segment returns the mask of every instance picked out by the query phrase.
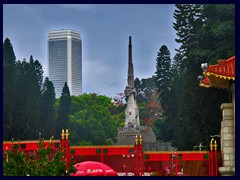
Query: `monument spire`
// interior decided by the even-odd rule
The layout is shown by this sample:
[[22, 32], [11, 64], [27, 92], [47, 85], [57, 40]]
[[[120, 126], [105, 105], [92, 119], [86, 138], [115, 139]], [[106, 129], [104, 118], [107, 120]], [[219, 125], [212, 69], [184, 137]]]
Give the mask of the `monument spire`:
[[128, 53], [128, 86], [132, 87], [133, 89], [134, 87], [134, 74], [133, 70], [132, 55], [132, 47], [131, 40], [131, 36], [129, 36], [129, 40]]
[[126, 118], [125, 119], [125, 127], [131, 127], [138, 128], [140, 124], [139, 121], [139, 111], [137, 106], [136, 97], [136, 90], [134, 86], [134, 76], [132, 58], [132, 49], [131, 36], [129, 36], [128, 55], [128, 83], [124, 92], [127, 99], [127, 107], [125, 111]]
[[125, 123], [124, 127], [118, 127], [118, 139], [117, 144], [124, 145], [133, 145], [135, 142], [135, 137], [140, 134], [143, 138], [144, 140], [142, 143], [144, 147], [145, 150], [158, 150], [159, 146], [156, 142], [156, 137], [154, 133], [151, 128], [152, 127], [144, 126], [140, 126], [139, 115], [139, 110], [137, 104], [137, 92], [134, 86], [134, 74], [133, 70], [132, 53], [132, 47], [131, 36], [129, 36], [128, 53], [128, 70], [127, 81], [127, 85], [124, 91], [125, 96], [126, 98], [127, 106], [125, 110]]

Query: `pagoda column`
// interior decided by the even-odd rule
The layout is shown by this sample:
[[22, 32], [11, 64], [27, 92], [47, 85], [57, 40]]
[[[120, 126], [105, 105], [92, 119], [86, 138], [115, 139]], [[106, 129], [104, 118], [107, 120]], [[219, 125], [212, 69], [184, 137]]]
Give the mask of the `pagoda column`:
[[222, 176], [230, 176], [235, 175], [235, 134], [234, 109], [234, 102], [232, 103], [223, 103], [221, 106], [222, 113], [221, 132], [221, 151], [222, 155], [223, 167], [219, 167], [219, 172], [221, 175]]

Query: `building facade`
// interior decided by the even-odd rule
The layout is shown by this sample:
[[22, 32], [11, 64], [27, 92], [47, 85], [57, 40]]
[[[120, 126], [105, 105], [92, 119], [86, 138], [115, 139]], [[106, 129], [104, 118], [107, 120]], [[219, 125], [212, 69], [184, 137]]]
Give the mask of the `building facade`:
[[69, 89], [71, 95], [80, 95], [82, 92], [82, 41], [79, 32], [72, 30], [54, 30], [49, 32], [48, 37], [48, 74], [49, 80], [52, 81], [55, 89], [56, 97], [57, 98], [61, 96], [63, 86], [65, 82], [67, 82]]

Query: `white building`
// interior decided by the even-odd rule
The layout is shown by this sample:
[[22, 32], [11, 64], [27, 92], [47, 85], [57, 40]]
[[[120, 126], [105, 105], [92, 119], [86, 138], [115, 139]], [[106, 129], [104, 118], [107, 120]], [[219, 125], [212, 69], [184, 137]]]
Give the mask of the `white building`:
[[61, 96], [63, 86], [65, 82], [67, 82], [71, 95], [80, 95], [82, 92], [82, 43], [80, 33], [76, 31], [72, 30], [54, 30], [49, 32], [48, 37], [48, 76], [50, 81], [52, 81], [55, 89], [56, 97], [57, 98]]

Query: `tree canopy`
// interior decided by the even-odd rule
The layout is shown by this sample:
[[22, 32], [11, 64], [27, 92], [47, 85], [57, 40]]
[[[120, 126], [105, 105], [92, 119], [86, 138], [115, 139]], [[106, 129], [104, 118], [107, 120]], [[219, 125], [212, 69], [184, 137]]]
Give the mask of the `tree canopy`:
[[90, 144], [96, 145], [113, 144], [116, 140], [117, 132], [117, 128], [116, 117], [111, 115], [109, 107], [113, 106], [111, 99], [105, 96], [98, 95], [94, 94], [83, 94], [83, 95], [72, 97], [71, 111], [69, 127], [71, 135], [70, 138], [71, 143], [81, 145], [92, 145]]
[[[234, 55], [235, 49], [235, 12], [234, 5], [224, 4], [213, 5], [191, 4], [177, 4], [174, 14], [175, 21], [173, 25], [178, 37], [175, 41], [181, 45], [175, 54], [173, 63], [171, 65], [171, 78], [167, 80], [173, 85], [170, 91], [169, 99], [165, 101], [169, 110], [160, 118], [165, 120], [155, 122], [155, 131], [159, 131], [162, 130], [161, 135], [162, 140], [171, 141], [180, 150], [191, 150], [193, 146], [203, 142], [208, 143], [211, 135], [220, 133], [221, 112], [220, 105], [224, 102], [228, 102], [228, 92], [220, 89], [208, 89], [200, 87], [197, 79], [197, 75], [202, 74], [201, 63], [206, 62], [213, 64], [217, 63], [217, 59], [225, 59]], [[161, 85], [156, 82], [157, 86]]]

